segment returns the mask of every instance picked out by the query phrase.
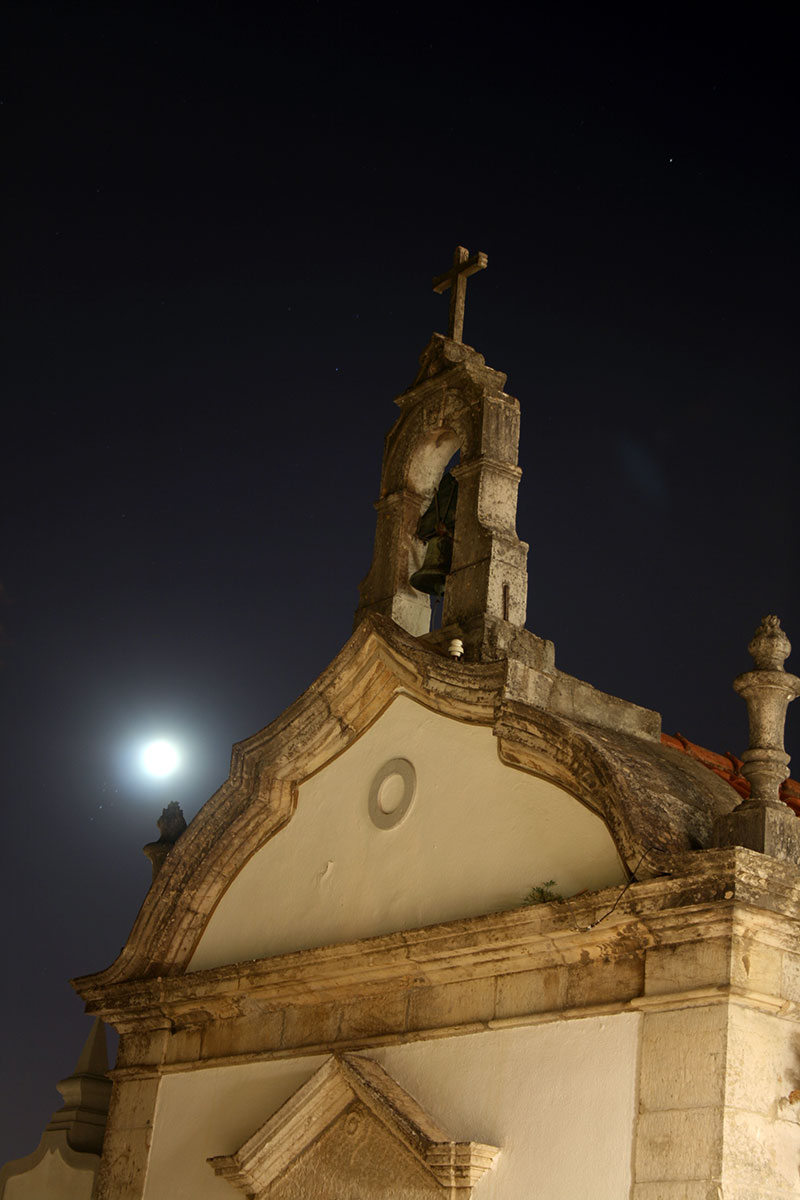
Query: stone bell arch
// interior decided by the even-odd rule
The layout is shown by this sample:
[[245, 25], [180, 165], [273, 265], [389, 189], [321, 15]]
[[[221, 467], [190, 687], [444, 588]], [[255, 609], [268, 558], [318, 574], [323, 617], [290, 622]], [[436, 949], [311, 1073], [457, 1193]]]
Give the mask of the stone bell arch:
[[[463, 326], [463, 290], [460, 310], [451, 298], [450, 336], [434, 334], [420, 359], [420, 368], [412, 386], [395, 399], [402, 412], [385, 440], [372, 567], [361, 585], [356, 625], [371, 611], [388, 616], [409, 633], [435, 641], [454, 636], [462, 638], [472, 658], [494, 657], [490, 647], [505, 644], [512, 632], [525, 626], [527, 594], [526, 545], [516, 535], [517, 490], [521, 476], [518, 459], [520, 409], [518, 401], [504, 392], [506, 375], [486, 366], [483, 356], [460, 340]], [[415, 535], [420, 516], [429, 504], [454, 453], [460, 452], [459, 464], [452, 469], [458, 489], [451, 567], [446, 580], [441, 631], [431, 635], [429, 597], [412, 586], [409, 579], [422, 561], [424, 546]], [[486, 264], [484, 255], [470, 257], [459, 247], [452, 271], [435, 282], [436, 290], [452, 285], [455, 300], [464, 276]]]

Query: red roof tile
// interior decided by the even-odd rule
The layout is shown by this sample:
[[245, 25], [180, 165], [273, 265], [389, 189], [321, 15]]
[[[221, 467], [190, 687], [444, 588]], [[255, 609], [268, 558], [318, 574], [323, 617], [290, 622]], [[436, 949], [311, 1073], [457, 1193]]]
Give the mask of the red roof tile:
[[[680, 733], [674, 736], [662, 733], [661, 742], [685, 753], [712, 771], [727, 782], [745, 799], [750, 796], [750, 784], [741, 772], [742, 761], [730, 751], [722, 755], [691, 742]], [[800, 816], [800, 782], [788, 778], [781, 786], [780, 797], [796, 814]]]

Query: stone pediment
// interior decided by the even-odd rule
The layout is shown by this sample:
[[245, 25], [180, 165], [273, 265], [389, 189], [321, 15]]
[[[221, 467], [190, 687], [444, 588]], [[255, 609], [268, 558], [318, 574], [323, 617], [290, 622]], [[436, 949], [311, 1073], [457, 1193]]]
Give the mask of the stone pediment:
[[452, 1141], [421, 1107], [376, 1062], [353, 1054], [331, 1059], [232, 1155], [208, 1159], [215, 1172], [248, 1197], [276, 1200], [334, 1200], [389, 1200], [419, 1200], [456, 1192], [466, 1200], [486, 1171], [492, 1166], [500, 1150], [481, 1143]]

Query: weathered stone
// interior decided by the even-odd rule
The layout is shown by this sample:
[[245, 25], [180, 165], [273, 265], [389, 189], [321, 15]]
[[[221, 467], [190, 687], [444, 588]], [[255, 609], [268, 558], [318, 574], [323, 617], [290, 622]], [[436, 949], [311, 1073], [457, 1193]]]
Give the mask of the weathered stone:
[[458, 246], [454, 253], [453, 264], [450, 270], [435, 278], [433, 282], [433, 290], [439, 294], [449, 289], [450, 295], [448, 337], [457, 343], [462, 343], [467, 277], [488, 266], [487, 256], [481, 252], [471, 256], [466, 248]]
[[748, 648], [755, 663], [755, 669], [736, 678], [734, 688], [747, 702], [750, 730], [749, 746], [742, 756], [742, 773], [751, 785], [750, 797], [731, 813], [719, 816], [716, 822], [714, 838], [717, 845], [741, 845], [782, 860], [800, 865], [800, 823], [793, 812], [780, 798], [780, 786], [788, 776], [789, 757], [784, 750], [784, 727], [788, 704], [800, 693], [800, 678], [786, 673], [783, 663], [792, 648], [776, 616], [767, 616], [763, 620]]
[[745, 801], [732, 812], [718, 816], [715, 827], [714, 840], [718, 846], [740, 845], [777, 859], [800, 865], [800, 822], [791, 809], [780, 801], [776, 805]]
[[722, 1156], [724, 1111], [722, 1106], [684, 1109], [680, 1108], [640, 1113], [638, 1123], [635, 1168], [636, 1183], [667, 1181], [671, 1184], [719, 1180]]
[[429, 596], [414, 590], [408, 579], [421, 564], [423, 547], [414, 535], [421, 512], [427, 507], [450, 459], [460, 450], [460, 463], [452, 470], [459, 484], [452, 566], [445, 591], [442, 628], [464, 641], [467, 657], [480, 660], [484, 652], [484, 628], [497, 619], [521, 629], [525, 620], [527, 583], [525, 564], [527, 545], [518, 540], [515, 530], [516, 496], [521, 472], [518, 466], [519, 404], [501, 390], [506, 378], [486, 368], [482, 356], [458, 342], [435, 335], [421, 359], [423, 367], [414, 386], [397, 400], [403, 411], [386, 439], [372, 568], [363, 583], [356, 625], [370, 612], [385, 614], [415, 636], [427, 634], [430, 628]]
[[159, 840], [147, 844], [143, 847], [143, 851], [152, 864], [153, 878], [157, 875], [170, 851], [187, 826], [183, 813], [178, 803], [173, 801], [164, 808], [157, 824], [160, 835]]
[[412, 990], [409, 995], [407, 1027], [410, 1031], [436, 1028], [451, 1028], [490, 1021], [495, 1016], [495, 982], [493, 978], [479, 978], [446, 985]]
[[456, 1142], [448, 1138], [415, 1101], [373, 1061], [356, 1055], [330, 1060], [234, 1154], [208, 1159], [215, 1172], [248, 1196], [268, 1194], [278, 1200], [301, 1200], [329, 1189], [339, 1192], [342, 1178], [347, 1178], [347, 1195], [354, 1200], [370, 1200], [383, 1196], [411, 1200], [456, 1193], [469, 1200], [472, 1190], [497, 1157], [498, 1148], [474, 1142]]
[[92, 1200], [141, 1200], [143, 1193], [153, 1133], [153, 1124], [159, 1081], [157, 1077], [144, 1077], [133, 1079], [115, 1079], [103, 1155]]

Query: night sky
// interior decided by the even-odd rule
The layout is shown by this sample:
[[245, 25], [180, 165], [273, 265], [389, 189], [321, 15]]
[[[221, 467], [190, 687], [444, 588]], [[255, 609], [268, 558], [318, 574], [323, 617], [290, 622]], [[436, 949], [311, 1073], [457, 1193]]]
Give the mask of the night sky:
[[[528, 628], [555, 641], [557, 665], [605, 690], [661, 711], [665, 728], [721, 752], [747, 748], [746, 712], [730, 681], [751, 665], [745, 647], [763, 614], [776, 611], [800, 651], [797, 543], [797, 113], [793, 31], [773, 4], [716, 22], [671, 6], [602, 14], [600, 6], [379, 6], [198, 4], [6, 4], [2, 45], [3, 243], [1, 643], [4, 1028], [0, 1162], [31, 1152], [59, 1099], [53, 1084], [71, 1071], [90, 1025], [67, 980], [110, 964], [127, 935], [150, 880], [142, 849], [165, 802], [179, 799], [189, 820], [226, 776], [231, 745], [266, 725], [320, 673], [345, 642], [371, 555], [383, 439], [432, 331], [446, 331], [447, 300], [430, 289], [458, 244], [488, 253], [489, 269], [469, 280], [464, 338], [502, 372], [522, 406], [518, 534], [530, 544]], [[172, 736], [184, 751], [183, 768], [166, 782], [146, 782], [136, 762], [143, 742]], [[800, 774], [800, 703], [786, 732]]]

